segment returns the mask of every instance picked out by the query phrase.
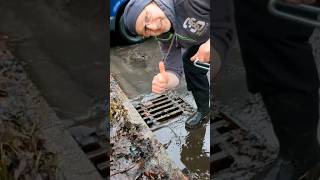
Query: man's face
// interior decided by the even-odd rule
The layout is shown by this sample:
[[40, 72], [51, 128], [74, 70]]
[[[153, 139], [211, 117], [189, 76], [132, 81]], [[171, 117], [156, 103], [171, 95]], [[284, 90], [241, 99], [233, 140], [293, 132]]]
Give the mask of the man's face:
[[145, 37], [156, 36], [169, 31], [171, 27], [171, 23], [170, 21], [161, 9], [153, 2], [149, 4], [148, 4], [140, 14], [137, 19], [135, 29], [136, 27], [136, 32], [140, 35]]

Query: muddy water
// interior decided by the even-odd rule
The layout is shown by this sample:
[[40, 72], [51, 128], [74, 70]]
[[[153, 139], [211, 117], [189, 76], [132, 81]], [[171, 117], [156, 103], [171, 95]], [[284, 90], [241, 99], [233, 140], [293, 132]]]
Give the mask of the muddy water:
[[[162, 59], [157, 42], [153, 39], [150, 39], [141, 44], [128, 46], [113, 45], [110, 51], [110, 61], [111, 72], [119, 83], [121, 87], [128, 97], [132, 99], [142, 94], [146, 94], [151, 93], [151, 83], [153, 76], [159, 72], [158, 63]], [[198, 179], [209, 179], [209, 171], [210, 165], [209, 161], [210, 147], [210, 132], [209, 123], [201, 127], [191, 131], [186, 130], [184, 123], [187, 117], [182, 117], [181, 119], [172, 123], [167, 126], [155, 131], [154, 133], [158, 140], [165, 146], [170, 157], [181, 170], [189, 171], [191, 177]], [[187, 92], [185, 80], [183, 78], [177, 91], [189, 101], [194, 104], [192, 97]]]

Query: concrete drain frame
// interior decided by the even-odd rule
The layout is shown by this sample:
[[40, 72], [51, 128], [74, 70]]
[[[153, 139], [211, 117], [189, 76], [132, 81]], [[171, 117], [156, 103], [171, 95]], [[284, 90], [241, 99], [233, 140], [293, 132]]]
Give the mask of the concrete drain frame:
[[143, 99], [141, 101], [141, 97], [136, 98], [130, 101], [134, 107], [149, 127], [150, 127], [151, 131], [155, 131], [169, 124], [177, 121], [181, 119], [181, 116], [187, 116], [195, 111], [193, 107], [179, 96], [171, 92], [161, 95], [155, 94], [150, 94], [143, 96], [142, 95]]
[[[221, 180], [222, 179], [232, 179], [236, 178], [243, 179], [249, 179], [258, 171], [265, 166], [273, 161], [272, 155], [273, 151], [269, 151], [268, 145], [262, 143], [257, 136], [249, 135], [249, 132], [242, 126], [230, 117], [223, 112], [219, 112], [210, 120], [211, 132], [212, 136], [211, 145], [211, 153], [210, 157], [211, 171], [213, 174], [213, 179]], [[238, 167], [240, 166], [247, 163], [244, 167]], [[244, 149], [248, 150], [248, 152], [244, 152]], [[250, 143], [250, 141], [254, 141], [254, 143]], [[243, 178], [239, 178], [240, 175]], [[250, 163], [250, 158], [252, 159]]]

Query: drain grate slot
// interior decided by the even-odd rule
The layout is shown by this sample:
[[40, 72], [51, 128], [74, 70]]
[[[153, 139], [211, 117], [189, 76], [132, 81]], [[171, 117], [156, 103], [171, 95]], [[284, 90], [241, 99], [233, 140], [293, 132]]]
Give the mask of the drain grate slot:
[[182, 99], [180, 97], [176, 96], [171, 96], [167, 94], [163, 94], [165, 95], [148, 95], [148, 101], [143, 103], [135, 101], [132, 101], [136, 109], [140, 115], [151, 129], [158, 129], [153, 126], [161, 126], [162, 123], [165, 123], [170, 122], [182, 115], [187, 111], [189, 112], [193, 111], [192, 107]]
[[217, 145], [213, 145], [212, 153], [214, 154], [217, 153], [221, 152], [223, 150]]
[[107, 154], [108, 150], [106, 149], [99, 149], [88, 153], [87, 155], [88, 157], [95, 165], [105, 162], [107, 158]]
[[95, 167], [102, 177], [106, 179], [108, 175], [108, 173], [110, 169], [110, 165], [108, 161], [110, 159], [108, 155], [109, 150], [105, 143], [107, 139], [106, 135], [99, 135], [97, 134], [95, 129], [84, 126], [76, 126], [78, 127], [74, 127], [70, 128], [70, 131], [73, 137]]
[[159, 121], [160, 122], [168, 120], [176, 117], [182, 114], [184, 112], [178, 111], [174, 111], [170, 113], [164, 116], [163, 116], [156, 121]]
[[157, 103], [152, 105], [147, 108], [149, 110], [157, 109], [159, 107], [170, 104], [171, 102], [171, 101], [166, 99], [166, 100], [161, 102], [157, 102]]
[[110, 166], [109, 162], [105, 162], [101, 163], [96, 166], [98, 169], [100, 173], [103, 177], [104, 178], [106, 178], [109, 172], [109, 168]]
[[213, 168], [214, 172], [218, 172], [225, 169], [229, 168], [234, 162], [235, 161], [233, 157], [226, 154], [227, 153], [221, 152], [216, 155], [216, 160], [215, 158], [213, 164], [214, 162]]
[[236, 129], [239, 129], [239, 127], [229, 122], [225, 123], [227, 124], [223, 124], [225, 125], [218, 128], [217, 127], [217, 131], [221, 134], [224, 134]]
[[161, 111], [156, 112], [158, 113], [153, 114], [154, 119], [155, 118], [160, 118], [158, 117], [169, 115], [169, 113], [176, 111], [180, 111], [178, 107], [171, 107], [169, 108], [164, 109]]
[[173, 104], [165, 104], [165, 105], [157, 107], [158, 108], [152, 109], [153, 110], [149, 112], [152, 114], [153, 114], [157, 113], [161, 111], [165, 111], [165, 110], [174, 106]]

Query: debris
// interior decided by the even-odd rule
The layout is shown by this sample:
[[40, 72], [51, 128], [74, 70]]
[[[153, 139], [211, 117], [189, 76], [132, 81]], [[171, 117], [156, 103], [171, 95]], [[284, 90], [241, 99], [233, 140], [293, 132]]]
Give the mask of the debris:
[[[112, 79], [111, 81], [110, 108], [110, 144], [112, 148], [110, 158], [110, 179], [138, 179], [142, 180], [161, 179], [182, 179], [183, 175], [178, 169], [174, 169], [174, 166], [168, 164], [170, 161], [163, 160], [159, 157], [163, 157], [164, 150], [160, 142], [150, 136], [145, 136], [148, 128], [145, 124], [136, 124], [131, 120], [129, 118], [128, 110], [123, 105], [119, 97], [113, 92], [112, 83]], [[177, 174], [177, 178], [174, 177], [175, 173]], [[148, 133], [152, 133], [149, 129]], [[163, 165], [165, 161], [166, 165]], [[176, 173], [178, 171], [181, 173]]]
[[3, 35], [0, 34], [0, 115], [0, 180], [12, 180], [16, 179], [21, 180], [55, 180], [56, 167], [55, 154], [51, 152], [45, 147], [44, 140], [40, 137], [39, 130], [39, 123], [33, 119], [34, 113], [30, 104], [32, 98], [28, 93], [24, 87], [30, 85], [25, 82], [26, 78], [26, 74], [23, 69], [22, 65], [15, 61], [13, 56], [7, 47], [6, 42], [10, 37]]

